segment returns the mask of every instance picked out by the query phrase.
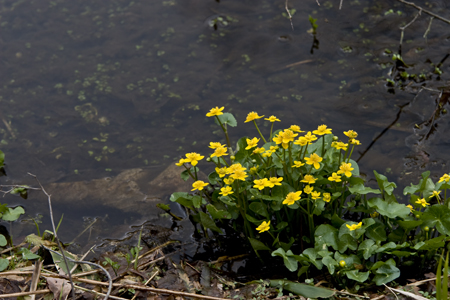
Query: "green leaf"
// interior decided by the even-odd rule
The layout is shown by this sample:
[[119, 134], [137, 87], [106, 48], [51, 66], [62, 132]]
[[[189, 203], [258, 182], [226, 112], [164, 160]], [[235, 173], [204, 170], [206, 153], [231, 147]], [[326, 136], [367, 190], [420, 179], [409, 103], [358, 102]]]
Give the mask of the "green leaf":
[[217, 210], [217, 208], [211, 204], [208, 204], [206, 207], [208, 211], [214, 219], [231, 219], [231, 215], [228, 211], [222, 210]]
[[423, 214], [421, 219], [423, 220], [423, 225], [431, 228], [435, 226], [439, 233], [447, 235], [450, 235], [450, 209], [446, 206], [437, 204], [427, 208]]
[[374, 240], [378, 242], [383, 242], [387, 240], [386, 233], [385, 225], [380, 222], [377, 219], [376, 223], [371, 226], [367, 228], [365, 233], [367, 237]]
[[333, 273], [334, 275], [335, 267], [339, 266], [338, 262], [330, 256], [327, 256], [322, 259], [323, 264], [328, 268], [329, 272], [332, 276]]
[[403, 229], [408, 230], [414, 229], [421, 225], [423, 222], [422, 220], [418, 220], [404, 221], [400, 220], [396, 222], [403, 228]]
[[4, 153], [0, 150], [0, 168], [4, 166], [4, 157], [5, 157]]
[[313, 214], [316, 215], [321, 215], [322, 213], [325, 209], [325, 201], [321, 200], [323, 199], [319, 199], [315, 201], [314, 206]]
[[183, 180], [186, 181], [190, 178], [191, 178], [189, 174], [189, 172], [187, 169], [183, 171], [183, 173], [182, 171], [180, 175]]
[[390, 242], [378, 248], [375, 252], [377, 253], [381, 253], [386, 251], [387, 250], [397, 249], [396, 248], [397, 245], [393, 242]]
[[7, 245], [7, 241], [4, 235], [0, 234], [0, 247], [3, 247]]
[[345, 273], [348, 278], [362, 283], [363, 282], [364, 282], [368, 279], [370, 272], [359, 272], [359, 270], [352, 270], [350, 271], [346, 271]]
[[213, 172], [208, 175], [208, 179], [211, 184], [214, 185], [216, 184], [221, 180], [219, 175], [215, 171]]
[[368, 200], [368, 203], [369, 207], [376, 209], [376, 211], [380, 214], [388, 217], [394, 219], [398, 217], [405, 219], [406, 219], [410, 212], [410, 209], [403, 204], [395, 203], [389, 203], [380, 198], [376, 197], [377, 198], [372, 198]]
[[250, 237], [248, 238], [252, 246], [255, 251], [264, 250], [271, 250], [270, 248], [265, 245], [265, 244], [258, 240], [254, 238], [250, 238]]
[[26, 248], [22, 248], [20, 252], [21, 252], [23, 258], [27, 260], [31, 260], [40, 258], [40, 256], [33, 253], [28, 249]]
[[0, 259], [0, 272], [5, 270], [8, 266], [9, 264], [9, 260], [1, 258]]
[[281, 288], [285, 290], [289, 291], [295, 294], [300, 295], [306, 298], [310, 298], [314, 299], [319, 298], [330, 298], [336, 293], [333, 291], [325, 288], [307, 285], [305, 284], [297, 283], [286, 280], [270, 280], [270, 286], [272, 287]]
[[193, 209], [193, 207], [192, 196], [185, 192], [174, 192], [170, 197], [170, 201], [179, 203], [179, 204], [188, 208]]
[[25, 213], [24, 209], [20, 206], [17, 207], [13, 209], [11, 208], [10, 207], [8, 211], [3, 214], [2, 219], [5, 221], [13, 221], [17, 220], [20, 216], [20, 215]]
[[246, 219], [254, 224], [259, 225], [261, 222], [262, 221], [255, 218], [248, 214], [244, 215], [246, 216]]
[[413, 248], [416, 250], [421, 250], [428, 251], [438, 249], [444, 247], [445, 243], [445, 239], [448, 237], [446, 235], [442, 235], [435, 238], [428, 240], [424, 242], [423, 241], [416, 244]]
[[328, 224], [322, 224], [317, 227], [317, 228], [314, 234], [315, 238], [315, 245], [321, 248], [323, 244], [333, 247], [334, 250], [338, 250], [338, 230], [332, 226]]
[[377, 248], [378, 250], [378, 245], [376, 245], [374, 240], [369, 239], [365, 239], [359, 246], [358, 251], [362, 251], [364, 259], [369, 259], [375, 252]]
[[380, 174], [375, 171], [374, 172], [375, 176], [378, 184], [381, 190], [385, 191], [388, 195], [391, 195], [394, 189], [395, 188], [397, 187], [395, 183], [391, 182], [388, 181], [386, 176]]
[[201, 223], [203, 227], [208, 228], [212, 230], [222, 234], [223, 233], [221, 229], [217, 227], [215, 223], [210, 217], [210, 216], [205, 213], [201, 211], [199, 213], [200, 219], [200, 223]]
[[357, 193], [363, 195], [370, 193], [379, 194], [381, 194], [381, 191], [378, 189], [373, 189], [369, 187], [365, 187], [362, 183], [359, 183], [349, 188], [349, 191], [352, 193]]
[[[223, 125], [228, 125], [232, 127], [236, 127], [237, 126], [237, 122], [234, 116], [230, 113], [223, 113], [222, 115], [218, 116]], [[216, 124], [219, 125], [221, 125], [220, 124], [217, 119], [218, 118], [214, 118]]]
[[256, 213], [267, 218], [269, 218], [269, 215], [267, 211], [266, 205], [260, 202], [251, 202], [249, 206], [250, 210], [251, 210]]
[[376, 276], [375, 276], [373, 280], [377, 285], [381, 285], [385, 284], [394, 280], [400, 276], [400, 270], [394, 265], [389, 264], [385, 263], [375, 271]]
[[298, 261], [293, 257], [293, 254], [291, 250], [288, 250], [286, 253], [285, 250], [282, 248], [278, 248], [277, 250], [273, 251], [271, 255], [274, 256], [278, 256], [282, 257], [285, 265], [288, 270], [292, 272], [296, 271], [298, 268]]

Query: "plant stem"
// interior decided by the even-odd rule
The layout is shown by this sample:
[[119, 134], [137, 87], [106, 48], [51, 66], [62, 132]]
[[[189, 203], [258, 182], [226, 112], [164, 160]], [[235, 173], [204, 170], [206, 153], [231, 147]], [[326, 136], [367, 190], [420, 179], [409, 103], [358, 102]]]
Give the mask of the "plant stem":
[[226, 126], [224, 126], [217, 115], [215, 116], [219, 123], [223, 131], [224, 131], [227, 143], [227, 147], [230, 148], [231, 148], [231, 144], [229, 138]]
[[259, 129], [259, 127], [257, 125], [255, 120], [253, 120], [253, 122], [257, 130], [264, 142], [265, 143], [267, 143], [266, 139], [264, 137]]

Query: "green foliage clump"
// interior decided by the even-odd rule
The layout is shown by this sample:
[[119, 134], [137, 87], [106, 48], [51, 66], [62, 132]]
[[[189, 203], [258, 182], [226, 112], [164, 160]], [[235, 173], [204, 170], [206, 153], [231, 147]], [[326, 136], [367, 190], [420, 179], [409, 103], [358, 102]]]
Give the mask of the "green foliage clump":
[[394, 193], [396, 185], [385, 176], [374, 171], [378, 188], [367, 187], [364, 179], [360, 177], [358, 164], [351, 158], [354, 148], [360, 144], [354, 130], [345, 131], [346, 140], [342, 141], [325, 125], [320, 125], [316, 130], [304, 132], [296, 124], [287, 129], [273, 131], [274, 124], [280, 120], [274, 116], [264, 119], [272, 124], [267, 140], [255, 122], [263, 117], [254, 112], [249, 113], [244, 123], [253, 122], [260, 137], [242, 137], [233, 148], [228, 136], [228, 126], [238, 126], [233, 114], [221, 112], [224, 108], [215, 107], [206, 116], [213, 117], [225, 133], [226, 145], [219, 142], [211, 142], [209, 147], [214, 151], [206, 160], [215, 165], [215, 171], [208, 175], [208, 183], [198, 179], [198, 163], [205, 157], [196, 152], [189, 153], [176, 164], [185, 168], [181, 175], [184, 180], [193, 179], [193, 193], [181, 192], [173, 193], [170, 199], [184, 206], [206, 236], [212, 232], [220, 234], [231, 229], [243, 234], [248, 244], [259, 256], [261, 251], [270, 251], [272, 256], [281, 258], [289, 271], [308, 275], [312, 269], [326, 270], [332, 275], [335, 284], [351, 288], [363, 283], [382, 285], [392, 281], [400, 276], [400, 268], [415, 265], [417, 270], [423, 270], [436, 255], [436, 251], [444, 246], [450, 234], [450, 199], [446, 197], [446, 191], [450, 186], [450, 177], [447, 173], [435, 184], [429, 176], [430, 172], [424, 172], [419, 183], [405, 188], [404, 195], [408, 195], [410, 204], [406, 205], [398, 202]]

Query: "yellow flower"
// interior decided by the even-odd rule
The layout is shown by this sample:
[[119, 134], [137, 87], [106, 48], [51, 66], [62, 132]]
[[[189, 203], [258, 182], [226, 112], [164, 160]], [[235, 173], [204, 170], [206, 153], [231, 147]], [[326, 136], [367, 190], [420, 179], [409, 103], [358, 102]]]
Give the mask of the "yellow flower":
[[318, 135], [331, 134], [332, 129], [328, 128], [327, 129], [327, 125], [321, 125], [317, 127], [319, 128], [318, 129], [313, 131], [313, 133]]
[[270, 219], [268, 222], [264, 221], [255, 229], [260, 233], [267, 231], [270, 229]]
[[255, 167], [251, 167], [249, 171], [251, 175], [252, 174], [256, 174], [258, 170], [258, 166], [253, 166]]
[[204, 157], [197, 153], [193, 152], [191, 153], [187, 153], [186, 156], [185, 162], [189, 162], [193, 165], [191, 166], [196, 166], [199, 160], [203, 159]]
[[440, 196], [439, 195], [441, 191], [437, 192], [439, 191], [433, 191], [431, 196], [429, 198], [435, 197], [439, 200], [440, 200]]
[[229, 186], [225, 186], [227, 187], [223, 187], [222, 186], [221, 191], [222, 192], [218, 193], [224, 196], [226, 196], [230, 194], [233, 194], [232, 188]]
[[289, 148], [288, 147], [288, 143], [294, 141], [294, 138], [299, 134], [294, 133], [292, 130], [286, 129], [286, 130], [279, 132], [277, 136], [273, 138], [273, 141], [277, 143], [278, 144], [282, 144], [282, 147], [285, 149]]
[[410, 205], [406, 205], [406, 207], [410, 208], [411, 211], [414, 209], [412, 205], [408, 204]]
[[319, 198], [321, 193], [316, 191], [315, 191], [311, 193], [312, 199], [315, 200], [318, 198]]
[[244, 123], [249, 122], [254, 120], [259, 119], [264, 117], [264, 114], [263, 116], [259, 116], [256, 112], [250, 112], [247, 116], [247, 117]]
[[334, 172], [332, 175], [333, 176], [328, 177], [329, 182], [330, 181], [341, 182], [342, 180], [341, 181], [341, 176], [337, 175], [338, 174]]
[[262, 155], [262, 157], [271, 157], [271, 155], [276, 151], [266, 150]]
[[375, 211], [376, 212], [374, 212], [371, 214], [369, 215], [373, 218], [375, 218], [379, 216], [379, 213]]
[[229, 176], [233, 178], [233, 179], [237, 180], [246, 181], [244, 180], [248, 177], [247, 175], [244, 171], [240, 170], [238, 170], [234, 172], [235, 173]]
[[305, 186], [304, 191], [306, 194], [311, 194], [313, 191], [314, 187], [309, 186], [311, 185], [306, 185], [308, 186]]
[[276, 178], [278, 177], [270, 177], [269, 179], [269, 183], [272, 184], [268, 187], [272, 187], [271, 188], [275, 186], [275, 185], [280, 186], [282, 185], [281, 182], [283, 179], [282, 177]]
[[423, 198], [418, 200], [414, 203], [416, 203], [423, 206], [423, 207], [427, 207], [426, 206], [431, 204], [427, 203], [425, 199]]
[[300, 161], [294, 161], [294, 165], [292, 165], [292, 167], [299, 168], [304, 165], [306, 164], [304, 163], [303, 163]]
[[244, 167], [239, 163], [236, 163], [232, 165], [228, 168], [228, 172], [229, 174], [231, 173], [235, 173], [237, 171], [244, 171], [247, 169]]
[[272, 115], [273, 116], [268, 117], [270, 118], [266, 118], [263, 120], [267, 120], [273, 123], [273, 122], [277, 121], [281, 121], [279, 119]]
[[262, 178], [264, 179], [258, 179], [254, 180], [255, 185], [252, 187], [256, 188], [260, 190], [262, 190], [267, 186], [268, 180], [267, 178]]
[[279, 149], [279, 147], [277, 146], [270, 146], [270, 150], [273, 151], [275, 151]]
[[304, 137], [302, 136], [300, 137], [293, 143], [297, 145], [304, 146], [308, 144], [308, 140]]
[[351, 177], [352, 175], [351, 171], [355, 169], [351, 167], [351, 163], [348, 163], [342, 162], [340, 168], [341, 169], [337, 171], [337, 174], [343, 174], [348, 177]]
[[229, 168], [225, 167], [220, 168], [216, 167], [215, 170], [217, 174], [218, 174], [220, 178], [222, 178], [226, 175], [228, 174], [228, 169]]
[[314, 176], [307, 174], [309, 175], [305, 175], [303, 179], [304, 180], [299, 181], [302, 182], [310, 184], [314, 184], [317, 179], [315, 178], [314, 177]]
[[212, 157], [217, 156], [215, 157], [219, 157], [224, 156], [229, 154], [225, 152], [227, 152], [227, 148], [223, 147], [218, 147], [220, 148], [216, 148], [214, 153], [210, 156]]
[[177, 164], [176, 162], [176, 166], [180, 166], [185, 165], [183, 164], [187, 161], [185, 159], [181, 158]]
[[300, 127], [297, 125], [291, 125], [289, 129], [290, 130], [295, 131], [293, 132], [298, 132], [300, 133], [305, 131], [302, 131]]
[[347, 150], [348, 144], [344, 143], [340, 141], [338, 142], [333, 142], [331, 146], [339, 150], [340, 149], [344, 150], [345, 151]]
[[291, 205], [295, 203], [295, 201], [299, 200], [302, 193], [302, 191], [299, 191], [295, 192], [290, 192], [282, 203], [283, 204]]
[[311, 157], [305, 157], [305, 160], [308, 165], [314, 165], [315, 170], [320, 168], [320, 164], [319, 164], [323, 159], [323, 158], [319, 156], [315, 153], [314, 153], [309, 156]]
[[355, 230], [361, 228], [362, 224], [362, 222], [357, 223], [359, 224], [354, 224], [350, 225], [346, 224], [346, 226], [350, 231], [354, 231]]
[[207, 117], [218, 116], [223, 114], [222, 109], [223, 111], [224, 107], [218, 108], [220, 107], [214, 107], [216, 108], [212, 108], [206, 115]]
[[230, 178], [232, 177], [228, 178], [224, 178], [224, 180], [223, 180], [225, 184], [230, 185], [234, 182], [234, 178]]
[[350, 144], [357, 145], [361, 145], [360, 141], [356, 139], [350, 139], [349, 142]]
[[246, 146], [245, 150], [248, 150], [252, 148], [257, 147], [257, 143], [258, 143], [260, 139], [255, 137], [256, 138], [250, 139], [246, 139], [247, 143], [247, 148]]
[[355, 139], [358, 135], [355, 131], [351, 130], [347, 131], [344, 131], [344, 134], [350, 139]]
[[444, 174], [440, 179], [438, 182], [439, 183], [444, 181], [448, 183], [450, 181], [450, 177], [449, 174]]
[[220, 147], [226, 147], [226, 145], [223, 145], [219, 142], [210, 142], [209, 148], [214, 149], [216, 149]]
[[326, 202], [330, 202], [331, 200], [331, 194], [329, 193], [323, 193], [323, 200]]
[[307, 134], [302, 137], [305, 138], [308, 143], [310, 143], [318, 139], [317, 138], [314, 134], [313, 136], [309, 130]]
[[262, 148], [257, 148], [253, 150], [253, 153], [256, 154], [260, 154], [264, 152], [265, 150], [265, 149], [261, 147]]
[[198, 190], [200, 191], [203, 190], [204, 187], [208, 185], [208, 183], [206, 183], [200, 180], [199, 180], [197, 181], [196, 181], [192, 184], [193, 188], [191, 191]]

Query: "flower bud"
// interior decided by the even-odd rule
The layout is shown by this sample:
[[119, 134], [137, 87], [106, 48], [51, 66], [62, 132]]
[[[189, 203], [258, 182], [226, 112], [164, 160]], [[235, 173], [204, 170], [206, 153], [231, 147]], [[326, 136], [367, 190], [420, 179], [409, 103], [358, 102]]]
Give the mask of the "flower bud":
[[209, 158], [208, 156], [206, 159], [207, 162], [210, 162], [211, 160], [210, 156]]
[[338, 137], [337, 136], [333, 136], [333, 141], [338, 141]]
[[417, 214], [414, 216], [418, 219], [420, 219], [420, 215], [418, 214]]
[[233, 162], [235, 160], [235, 156], [230, 156], [230, 158]]
[[431, 229], [427, 226], [425, 226], [424, 229], [425, 232], [427, 232]]
[[252, 163], [256, 163], [257, 162], [254, 158], [252, 161]]
[[341, 267], [345, 267], [346, 265], [346, 264], [345, 260], [343, 260], [339, 261], [340, 268]]

